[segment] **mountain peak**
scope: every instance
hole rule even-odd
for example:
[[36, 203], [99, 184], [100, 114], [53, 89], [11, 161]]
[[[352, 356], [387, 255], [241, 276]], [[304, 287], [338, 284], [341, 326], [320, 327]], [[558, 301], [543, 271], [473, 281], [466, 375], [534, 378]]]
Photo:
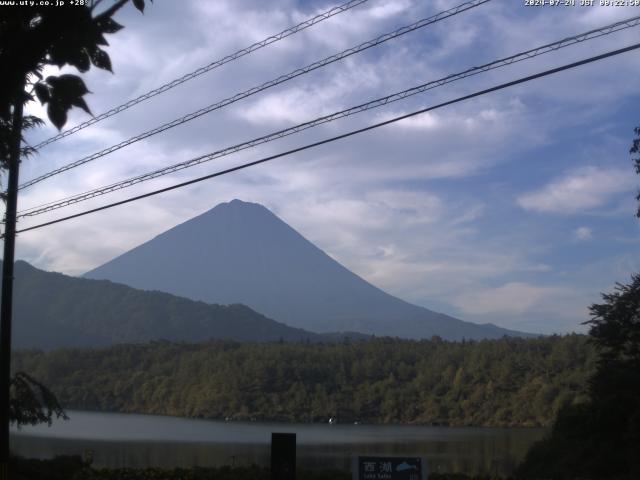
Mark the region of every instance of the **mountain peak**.
[[[263, 208], [264, 208], [261, 204], [253, 202], [250, 202], [239, 199], [236, 198], [227, 203], [227, 205], [234, 206], [257, 206]], [[223, 203], [219, 205], [224, 205], [224, 203]]]
[[219, 209], [231, 208], [234, 209], [257, 208], [269, 211], [264, 206], [258, 203], [244, 201], [239, 199], [233, 199], [232, 201], [226, 202], [221, 203], [215, 206], [211, 211]]
[[194, 221], [215, 221], [216, 217], [231, 215], [235, 217], [239, 217], [247, 220], [259, 217], [266, 217], [280, 221], [268, 208], [258, 203], [245, 201], [238, 199], [234, 199], [228, 202], [223, 202], [218, 204], [209, 210], [200, 215], [189, 220], [184, 224]]

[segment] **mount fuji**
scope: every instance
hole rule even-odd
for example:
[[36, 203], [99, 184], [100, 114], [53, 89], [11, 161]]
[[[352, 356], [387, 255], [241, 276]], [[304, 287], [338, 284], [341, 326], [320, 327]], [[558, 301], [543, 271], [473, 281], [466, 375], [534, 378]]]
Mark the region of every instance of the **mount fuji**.
[[228, 304], [244, 304], [268, 317], [291, 326], [315, 332], [351, 332], [408, 338], [429, 338], [436, 335], [449, 340], [494, 338], [505, 336], [529, 336], [523, 333], [504, 329], [491, 324], [474, 324], [406, 302], [379, 289], [343, 266], [305, 238], [262, 205], [235, 200], [222, 204], [167, 231], [85, 274], [85, 278], [109, 280], [143, 290], [156, 290], [209, 303]]

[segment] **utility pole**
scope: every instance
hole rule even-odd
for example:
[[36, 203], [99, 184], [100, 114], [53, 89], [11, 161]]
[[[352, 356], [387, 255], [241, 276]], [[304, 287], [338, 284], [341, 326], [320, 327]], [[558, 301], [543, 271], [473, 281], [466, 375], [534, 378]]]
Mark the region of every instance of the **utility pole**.
[[10, 411], [11, 351], [12, 302], [13, 298], [14, 261], [18, 183], [22, 132], [24, 87], [25, 83], [23, 79], [14, 95], [11, 141], [8, 163], [9, 172], [7, 190], [4, 241], [4, 253], [2, 271], [2, 286], [0, 304], [0, 480], [9, 480], [9, 457], [10, 453], [9, 440]]

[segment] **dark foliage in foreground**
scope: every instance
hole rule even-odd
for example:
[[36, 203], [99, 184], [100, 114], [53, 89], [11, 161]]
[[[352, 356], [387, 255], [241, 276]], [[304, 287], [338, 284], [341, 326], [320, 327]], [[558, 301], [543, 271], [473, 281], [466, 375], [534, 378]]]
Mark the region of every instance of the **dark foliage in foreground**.
[[41, 423], [51, 424], [54, 418], [60, 418], [67, 419], [66, 414], [53, 393], [45, 386], [29, 375], [24, 372], [18, 372], [12, 377], [10, 387], [10, 410], [9, 414], [10, 422], [15, 424], [19, 427], [26, 425], [35, 425]]
[[64, 349], [51, 352], [27, 351], [15, 353], [15, 367], [30, 372], [51, 386], [64, 406], [70, 409], [147, 413], [213, 419], [297, 421], [326, 422], [329, 417], [337, 417], [341, 421], [489, 426], [548, 426], [562, 407], [586, 401], [586, 378], [593, 371], [595, 354], [583, 335], [529, 339], [508, 338], [475, 342], [413, 341], [384, 338], [338, 344], [209, 342], [197, 344], [178, 344], [167, 342], [117, 346], [101, 349]]
[[80, 456], [60, 456], [50, 460], [27, 459], [20, 457], [12, 456], [9, 463], [10, 477], [13, 480], [78, 480], [86, 478], [83, 474], [87, 472], [87, 467], [82, 461]]
[[590, 402], [584, 404], [565, 407], [559, 414], [549, 438], [533, 446], [517, 473], [524, 478], [587, 479], [613, 478], [620, 479], [640, 479], [640, 275], [634, 275], [629, 285], [617, 285], [615, 293], [603, 295], [604, 303], [591, 306], [590, 335], [599, 353], [597, 368], [589, 381]]
[[[231, 467], [227, 466], [210, 468], [194, 467], [187, 469], [161, 469], [157, 468], [137, 469], [93, 469], [83, 462], [79, 456], [61, 456], [51, 460], [37, 460], [17, 458], [12, 459], [12, 470], [15, 480], [212, 480], [270, 480], [270, 473], [267, 467], [250, 466], [246, 467]], [[309, 471], [299, 470], [296, 477], [300, 480], [351, 480], [351, 473], [344, 471]], [[429, 475], [429, 480], [499, 480], [499, 477], [479, 476], [470, 476], [458, 474], [434, 473]]]

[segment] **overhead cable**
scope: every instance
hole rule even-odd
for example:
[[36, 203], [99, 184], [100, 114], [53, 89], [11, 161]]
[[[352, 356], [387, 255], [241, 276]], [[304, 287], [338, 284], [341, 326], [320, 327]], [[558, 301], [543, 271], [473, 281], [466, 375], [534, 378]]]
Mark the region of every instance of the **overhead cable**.
[[640, 42], [626, 47], [612, 51], [524, 77], [445, 102], [390, 119], [365, 127], [296, 148], [287, 151], [210, 174], [123, 200], [71, 215], [18, 230], [17, 233], [25, 232], [66, 221], [160, 194], [251, 167], [299, 152], [313, 148], [362, 133], [431, 111], [510, 87], [598, 61], [640, 48]]
[[18, 218], [22, 218], [41, 214], [119, 190], [162, 176], [191, 167], [300, 132], [304, 130], [342, 118], [392, 103], [397, 101], [471, 76], [526, 60], [588, 40], [596, 38], [616, 32], [620, 30], [640, 25], [640, 16], [632, 18], [573, 36], [482, 65], [465, 70], [459, 73], [453, 74], [340, 111], [324, 116], [235, 145], [146, 173], [102, 187], [23, 210], [18, 214]]
[[435, 23], [486, 3], [492, 0], [471, 0], [455, 7], [378, 37], [303, 67], [215, 103], [155, 128], [128, 139], [117, 144], [53, 170], [26, 182], [20, 185], [18, 189], [23, 189], [40, 182], [46, 179], [100, 158], [135, 143], [190, 121], [285, 82], [353, 55], [408, 33]]
[[332, 8], [283, 31], [253, 44], [208, 64], [152, 90], [79, 124], [68, 130], [62, 132], [38, 144], [33, 148], [38, 149], [64, 138], [100, 121], [115, 115], [160, 94], [210, 71], [283, 39], [308, 28], [314, 25], [366, 2], [370, 0], [351, 0], [343, 4]]

